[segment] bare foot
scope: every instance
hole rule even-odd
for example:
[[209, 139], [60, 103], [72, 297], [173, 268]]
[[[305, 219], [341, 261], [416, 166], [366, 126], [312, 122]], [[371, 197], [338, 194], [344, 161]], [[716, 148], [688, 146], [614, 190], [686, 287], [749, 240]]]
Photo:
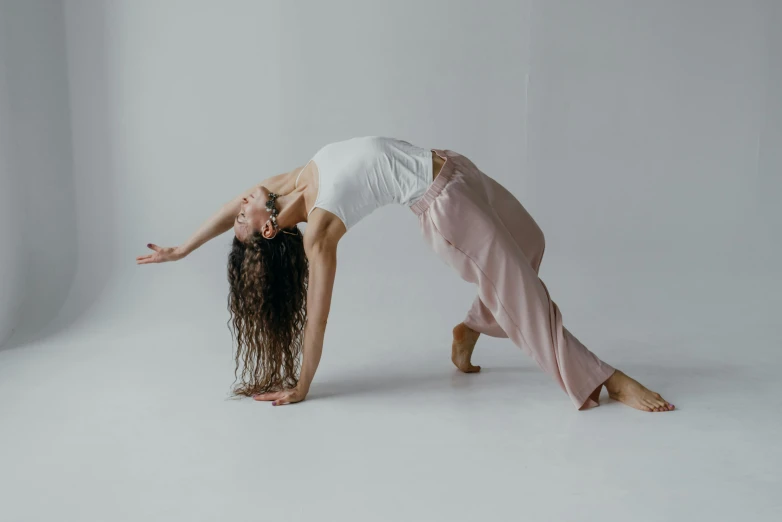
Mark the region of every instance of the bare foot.
[[617, 370], [604, 383], [608, 391], [611, 398], [634, 408], [644, 411], [652, 411], [659, 412], [674, 410], [674, 405], [666, 401], [658, 394], [646, 388], [642, 385], [619, 370]]
[[473, 330], [460, 322], [453, 330], [452, 357], [452, 361], [460, 371], [467, 373], [472, 373], [480, 371], [480, 366], [475, 366], [471, 364], [471, 356], [480, 333]]

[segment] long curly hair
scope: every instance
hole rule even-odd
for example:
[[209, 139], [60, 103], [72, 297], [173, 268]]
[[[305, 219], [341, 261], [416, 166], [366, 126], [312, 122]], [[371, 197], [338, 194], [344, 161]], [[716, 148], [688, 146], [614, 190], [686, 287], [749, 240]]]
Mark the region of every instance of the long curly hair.
[[[298, 383], [304, 326], [306, 322], [306, 302], [308, 278], [308, 262], [304, 249], [303, 236], [298, 227], [292, 227], [287, 235], [281, 229], [273, 239], [265, 239], [257, 230], [245, 243], [234, 237], [228, 260], [228, 279], [230, 287], [228, 309], [231, 316], [228, 323], [237, 347], [235, 357], [235, 377], [242, 380], [231, 390], [234, 396], [246, 396], [293, 387]], [[241, 365], [242, 373], [238, 374]]]

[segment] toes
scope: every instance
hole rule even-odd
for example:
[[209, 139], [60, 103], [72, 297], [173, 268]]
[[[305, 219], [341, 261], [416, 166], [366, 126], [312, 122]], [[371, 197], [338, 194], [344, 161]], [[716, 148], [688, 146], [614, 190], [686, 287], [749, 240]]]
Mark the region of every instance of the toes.
[[475, 366], [469, 363], [460, 363], [453, 361], [459, 370], [465, 373], [475, 373], [480, 371], [481, 367], [479, 366]]
[[664, 399], [662, 397], [660, 394], [655, 393], [654, 396], [657, 400], [651, 401], [655, 407], [655, 411], [671, 411], [675, 409], [675, 406]]
[[654, 410], [659, 412], [668, 410], [668, 403], [664, 400], [660, 394], [656, 393], [652, 393], [651, 396], [646, 401], [651, 405]]

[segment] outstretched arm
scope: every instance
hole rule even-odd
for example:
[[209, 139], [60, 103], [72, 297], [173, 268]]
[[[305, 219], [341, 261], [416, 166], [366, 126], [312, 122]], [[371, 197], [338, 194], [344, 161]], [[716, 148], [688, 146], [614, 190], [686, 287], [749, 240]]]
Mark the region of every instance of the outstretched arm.
[[147, 247], [155, 251], [155, 253], [136, 257], [137, 264], [158, 263], [182, 259], [203, 244], [215, 237], [229, 230], [233, 225], [234, 220], [239, 211], [239, 207], [241, 203], [241, 196], [224, 204], [220, 209], [198, 228], [196, 232], [185, 242], [175, 247], [162, 247], [148, 242]]
[[[156, 253], [136, 257], [137, 264], [157, 263], [181, 259], [208, 241], [224, 233], [232, 228], [236, 217], [240, 210], [242, 199], [262, 185], [273, 192], [286, 193], [293, 187], [287, 187], [291, 179], [290, 173], [284, 173], [269, 178], [256, 185], [254, 185], [220, 207], [217, 212], [204, 222], [192, 236], [179, 246], [173, 247], [161, 247], [152, 243], [146, 245]], [[301, 170], [301, 166], [293, 171]]]
[[252, 186], [230, 201], [226, 203], [208, 220], [184, 243], [179, 247], [185, 256], [208, 241], [229, 230], [234, 226], [234, 221], [240, 210], [242, 199], [262, 185], [272, 192], [281, 193], [287, 193], [287, 185], [290, 179], [290, 173], [283, 173], [267, 179], [258, 184]]

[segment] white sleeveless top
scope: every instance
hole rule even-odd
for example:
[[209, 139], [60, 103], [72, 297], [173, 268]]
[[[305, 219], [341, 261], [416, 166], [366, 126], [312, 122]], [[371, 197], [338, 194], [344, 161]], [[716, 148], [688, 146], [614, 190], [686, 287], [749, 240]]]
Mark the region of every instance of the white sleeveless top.
[[410, 206], [423, 196], [431, 183], [433, 174], [432, 150], [419, 147], [398, 139], [367, 135], [329, 144], [317, 151], [310, 161], [316, 163], [319, 179], [317, 196], [310, 213], [318, 206], [338, 216], [348, 229], [379, 207], [393, 203]]

